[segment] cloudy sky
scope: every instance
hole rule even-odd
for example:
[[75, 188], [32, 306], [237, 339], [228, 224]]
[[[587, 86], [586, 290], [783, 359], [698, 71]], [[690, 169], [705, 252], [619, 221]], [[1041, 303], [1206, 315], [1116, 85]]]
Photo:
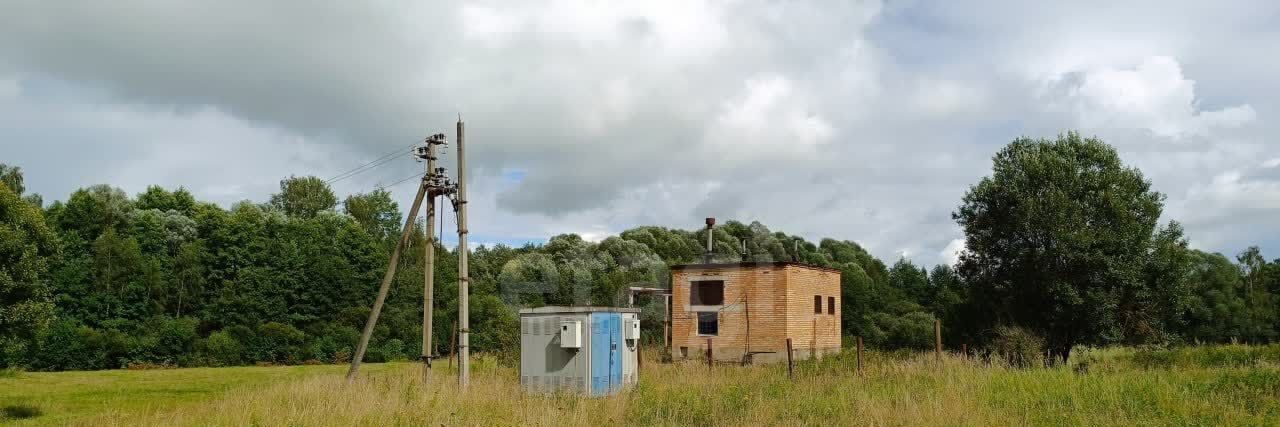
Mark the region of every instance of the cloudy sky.
[[[1168, 197], [1164, 219], [1183, 222], [1194, 247], [1231, 254], [1256, 243], [1273, 259], [1280, 250], [1280, 5], [1270, 1], [1060, 2], [1032, 5], [1020, 1], [716, 2], [478, 2], [15, 1], [0, 4], [0, 161], [24, 168], [29, 189], [55, 201], [84, 186], [106, 182], [136, 194], [150, 184], [189, 188], [201, 198], [228, 205], [243, 199], [264, 201], [289, 174], [332, 177], [440, 131], [451, 135], [458, 113], [468, 122], [472, 234], [480, 242], [524, 242], [572, 231], [593, 239], [643, 223], [695, 229], [706, 216], [760, 221], [776, 229], [807, 236], [856, 240], [889, 261], [903, 255], [927, 264], [948, 261], [962, 237], [950, 216], [966, 188], [988, 173], [993, 152], [1017, 136], [1050, 137], [1072, 128], [1112, 143]], [[407, 156], [334, 185], [341, 195], [371, 190], [422, 170]], [[407, 182], [392, 188], [406, 206], [414, 188]]]

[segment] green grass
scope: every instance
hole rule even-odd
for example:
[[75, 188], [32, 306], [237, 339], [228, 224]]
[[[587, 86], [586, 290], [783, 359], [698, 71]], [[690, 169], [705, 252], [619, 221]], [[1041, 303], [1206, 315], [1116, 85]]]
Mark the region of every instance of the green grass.
[[[0, 420], [17, 425], [59, 425], [87, 418], [102, 416], [124, 417], [148, 413], [221, 397], [234, 390], [245, 390], [317, 376], [333, 376], [345, 372], [345, 366], [320, 365], [314, 366], [251, 367], [55, 372], [16, 372], [12, 375], [0, 376]], [[385, 365], [371, 364], [364, 369], [374, 373], [388, 369]]]
[[[453, 369], [439, 366], [425, 382], [416, 363], [372, 364], [354, 385], [344, 382], [342, 366], [196, 369], [59, 373], [22, 373], [16, 378], [0, 379], [0, 407], [16, 396], [25, 396], [12, 404], [36, 411], [18, 424], [141, 425], [575, 425], [602, 424], [667, 425], [1035, 425], [1280, 425], [1280, 367], [1268, 359], [1268, 347], [1221, 346], [1166, 350], [1105, 349], [1077, 351], [1069, 367], [1019, 370], [947, 356], [938, 364], [931, 354], [867, 353], [862, 375], [855, 374], [855, 359], [850, 353], [799, 364], [792, 380], [782, 365], [742, 367], [645, 362], [639, 386], [616, 397], [592, 399], [574, 395], [537, 395], [520, 392], [516, 371], [484, 356], [476, 358], [471, 389], [459, 391]], [[1151, 351], [1172, 351], [1174, 356], [1153, 356], [1171, 363], [1149, 363]]]

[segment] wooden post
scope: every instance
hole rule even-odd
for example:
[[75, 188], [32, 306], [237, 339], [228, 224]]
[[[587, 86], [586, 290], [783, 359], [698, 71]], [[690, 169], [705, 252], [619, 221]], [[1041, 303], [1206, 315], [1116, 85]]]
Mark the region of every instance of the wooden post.
[[941, 363], [941, 350], [942, 348], [941, 339], [940, 320], [935, 320], [935, 353], [937, 362]]
[[402, 249], [406, 246], [410, 237], [415, 218], [422, 203], [427, 189], [425, 182], [421, 182], [419, 188], [406, 219], [402, 234], [391, 255], [387, 269], [358, 344], [346, 377], [347, 381], [353, 381], [358, 372], [360, 366], [386, 298], [392, 281], [393, 281]]
[[713, 354], [712, 339], [708, 338], [707, 341], [707, 358], [708, 368], [713, 367]]
[[455, 320], [451, 325], [451, 332], [449, 348], [449, 366], [451, 369], [454, 365], [454, 360], [456, 348], [457, 327], [457, 323]]
[[967, 359], [968, 355], [967, 350], [967, 343], [962, 343], [961, 350], [962, 359], [968, 360]]
[[856, 356], [857, 363], [857, 372], [860, 376], [862, 374], [863, 358], [863, 338], [860, 336], [858, 336], [856, 342], [857, 340], [856, 349], [857, 358]]
[[794, 366], [792, 352], [793, 354], [792, 343], [792, 339], [787, 337], [786, 341], [787, 363], [788, 371], [788, 375], [789, 379], [794, 379]]
[[636, 338], [635, 343], [636, 344], [637, 370], [643, 367], [643, 353], [641, 344], [642, 340]]

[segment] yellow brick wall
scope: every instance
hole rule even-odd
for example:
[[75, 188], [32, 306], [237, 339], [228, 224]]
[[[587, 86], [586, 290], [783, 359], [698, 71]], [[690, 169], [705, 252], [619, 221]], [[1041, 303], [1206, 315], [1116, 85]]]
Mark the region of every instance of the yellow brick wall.
[[[672, 272], [672, 303], [671, 352], [676, 359], [682, 358], [681, 347], [685, 348], [688, 358], [704, 358], [709, 337], [717, 360], [738, 361], [748, 352], [774, 352], [754, 356], [756, 360], [785, 360], [785, 338], [791, 337], [797, 354], [807, 356], [811, 349], [838, 349], [840, 345], [839, 306], [839, 273], [795, 265], [779, 266], [767, 264], [756, 266], [734, 266], [712, 269], [692, 267]], [[690, 305], [690, 283], [694, 280], [725, 280], [725, 305], [718, 307], [695, 307]], [[719, 310], [719, 335], [712, 337], [697, 335], [697, 311]], [[824, 296], [824, 312], [820, 315], [812, 314], [812, 299], [815, 291]], [[826, 295], [837, 297], [837, 312], [833, 315], [825, 314]]]
[[[788, 266], [785, 271], [786, 275], [786, 293], [788, 302], [787, 325], [787, 333], [793, 341], [793, 347], [797, 349], [813, 350], [838, 349], [841, 344], [841, 313], [840, 274], [833, 271], [797, 266]], [[815, 294], [822, 297], [822, 314], [814, 313], [814, 299]], [[828, 297], [835, 297], [835, 314], [827, 314]]]

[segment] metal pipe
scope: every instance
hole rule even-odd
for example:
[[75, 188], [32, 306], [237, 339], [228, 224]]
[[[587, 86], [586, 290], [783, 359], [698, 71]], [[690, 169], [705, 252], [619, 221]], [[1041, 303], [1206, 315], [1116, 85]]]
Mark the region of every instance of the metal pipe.
[[706, 251], [704, 257], [704, 264], [711, 264], [712, 262], [714, 246], [713, 235], [713, 229], [715, 222], [715, 217], [709, 217], [705, 219], [707, 234], [707, 238]]

